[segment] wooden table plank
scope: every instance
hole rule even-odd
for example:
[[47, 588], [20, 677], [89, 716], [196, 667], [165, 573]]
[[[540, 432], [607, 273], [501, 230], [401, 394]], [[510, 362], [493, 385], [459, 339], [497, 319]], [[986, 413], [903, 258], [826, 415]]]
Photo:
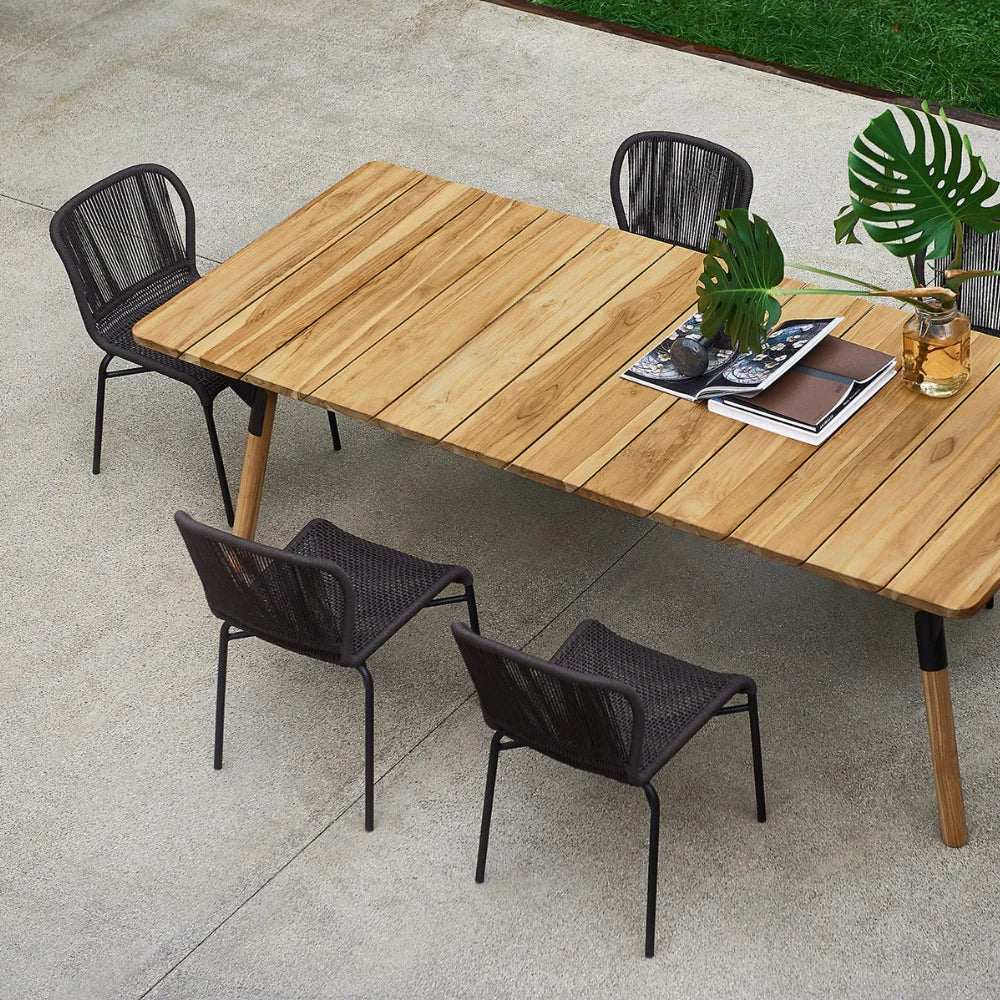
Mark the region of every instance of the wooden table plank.
[[702, 406], [682, 401], [682, 405], [672, 407], [654, 421], [577, 490], [580, 495], [642, 517], [648, 515], [693, 472], [741, 428], [733, 421], [710, 412]]
[[[696, 290], [693, 283], [688, 290], [687, 305], [662, 329], [657, 331], [646, 345], [620, 363], [607, 379], [552, 426], [507, 466], [509, 470], [540, 482], [572, 492], [577, 490], [607, 464], [632, 441], [679, 400], [675, 397], [620, 378], [620, 372], [661, 342], [664, 334], [693, 312], [696, 304]], [[684, 301], [683, 286], [678, 283], [679, 297], [671, 302]], [[786, 287], [801, 287], [802, 282], [788, 281]]]
[[[577, 491], [581, 495], [640, 516], [646, 516], [656, 509], [694, 472], [728, 441], [743, 429], [743, 424], [709, 411], [705, 405], [682, 400], [680, 405], [667, 410], [615, 456]], [[783, 305], [783, 318], [811, 318], [831, 315], [827, 297], [803, 296]]]
[[601, 235], [605, 227], [549, 211], [489, 257], [309, 395], [308, 400], [365, 420], [379, 412], [496, 318]]
[[691, 291], [702, 266], [702, 255], [678, 247], [659, 260], [464, 421], [442, 443], [444, 447], [494, 465], [509, 464], [609, 378], [615, 376], [637, 353], [658, 343], [667, 331], [674, 328], [691, 305]]
[[[745, 426], [654, 511], [654, 519], [715, 539], [725, 539], [777, 487], [816, 450], [816, 446], [797, 441], [757, 427]], [[845, 310], [842, 300], [831, 297], [828, 301], [833, 313], [845, 316], [834, 334], [895, 355], [899, 347], [900, 327], [905, 315], [894, 309], [874, 306], [864, 300], [852, 300]], [[786, 308], [782, 318], [789, 317], [791, 310]]]
[[284, 280], [190, 347], [182, 357], [186, 360], [238, 378], [321, 316], [484, 195], [480, 190], [426, 176], [373, 216], [289, 275]]
[[[397, 198], [427, 175], [391, 163], [373, 162], [363, 165], [215, 268], [210, 283], [199, 282], [187, 288], [135, 325], [134, 334], [139, 343], [172, 356], [178, 356], [198, 340], [283, 279], [286, 275], [335, 242]], [[158, 316], [164, 310], [169, 316], [169, 323], [161, 323]], [[148, 331], [155, 343], [143, 341]]]
[[950, 414], [959, 408], [1000, 363], [1000, 340], [974, 334], [972, 376], [963, 391], [948, 399], [933, 399], [908, 390], [897, 378], [870, 400], [846, 425], [819, 448], [730, 535], [730, 541], [742, 547], [791, 564], [802, 564]]
[[[956, 399], [937, 402], [889, 385], [824, 446], [816, 449], [731, 422], [617, 378], [630, 353], [653, 346], [693, 298], [698, 256], [387, 164], [365, 165], [138, 325], [154, 334], [148, 346], [176, 353], [186, 343], [185, 357], [263, 386], [348, 412], [487, 461], [615, 506], [709, 535], [900, 598], [900, 582], [915, 588], [918, 570], [943, 544], [967, 544], [967, 493], [979, 489], [986, 503], [1000, 457], [988, 437], [995, 427], [982, 391], [995, 389], [985, 375], [1000, 363], [1000, 344], [977, 337], [970, 385]], [[879, 306], [855, 328], [860, 339], [877, 336], [887, 310]], [[968, 589], [951, 584], [966, 608], [997, 582], [973, 579]], [[819, 296], [785, 307], [784, 317], [824, 311]], [[941, 592], [921, 582], [915, 606], [941, 608]], [[923, 527], [917, 533], [887, 522], [920, 507]], [[670, 317], [657, 329], [656, 302]], [[989, 553], [981, 555], [987, 578], [993, 571]]]
[[540, 208], [487, 193], [333, 308], [245, 374], [247, 382], [303, 399], [490, 255], [545, 213]]
[[872, 591], [886, 587], [894, 576], [1000, 465], [1000, 412], [996, 403], [1000, 393], [1000, 370], [996, 370], [971, 392], [832, 534], [807, 561], [812, 570]]
[[560, 268], [377, 415], [376, 424], [425, 441], [438, 442], [498, 391], [524, 371], [526, 365], [547, 352], [591, 316], [595, 314], [670, 249], [665, 243], [651, 240], [636, 241], [629, 234], [608, 230]]
[[[572, 492], [576, 490], [664, 412], [678, 402], [677, 398], [620, 378], [616, 374], [584, 399], [506, 467], [510, 470], [540, 482]], [[655, 346], [663, 337], [658, 334], [649, 347]], [[693, 300], [683, 314], [689, 314], [694, 304]]]
[[994, 594], [1000, 575], [1000, 469], [993, 473], [897, 573], [881, 592], [885, 596], [936, 614], [962, 618], [968, 617], [979, 611]]

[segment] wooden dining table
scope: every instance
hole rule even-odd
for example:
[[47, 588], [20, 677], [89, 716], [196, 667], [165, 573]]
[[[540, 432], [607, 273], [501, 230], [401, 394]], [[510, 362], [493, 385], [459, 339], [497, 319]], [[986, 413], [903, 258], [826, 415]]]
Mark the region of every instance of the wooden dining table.
[[[968, 618], [992, 601], [1000, 575], [1000, 340], [973, 333], [971, 378], [961, 393], [942, 401], [915, 394], [895, 379], [818, 448], [710, 413], [706, 408], [625, 380], [619, 374], [694, 311], [702, 254], [384, 162], [363, 165], [134, 325], [139, 344], [258, 386], [250, 424], [233, 531], [252, 539], [259, 511], [276, 401], [279, 392], [627, 511], [821, 574], [913, 607], [942, 835], [949, 846], [962, 846], [967, 835], [946, 658], [944, 618]], [[895, 354], [906, 314], [865, 300], [812, 294], [785, 300], [783, 319], [844, 315], [836, 334]]]

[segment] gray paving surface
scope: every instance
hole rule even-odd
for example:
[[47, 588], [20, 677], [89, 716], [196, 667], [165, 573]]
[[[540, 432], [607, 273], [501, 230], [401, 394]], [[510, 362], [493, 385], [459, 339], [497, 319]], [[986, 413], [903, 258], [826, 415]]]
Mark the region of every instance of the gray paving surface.
[[[467, 0], [334, 4], [319, 1], [0, 3], [0, 289], [4, 543], [0, 555], [0, 998], [138, 999], [371, 997], [982, 998], [1000, 994], [995, 879], [1000, 853], [996, 615], [952, 627], [953, 683], [972, 842], [953, 852], [939, 842], [909, 613], [887, 602], [345, 420], [345, 451], [334, 456], [320, 411], [282, 399], [258, 537], [281, 542], [317, 514], [388, 544], [473, 567], [489, 633], [546, 654], [586, 615], [704, 665], [750, 672], [761, 685], [771, 821], [754, 823], [746, 737], [737, 721], [718, 720], [658, 780], [664, 807], [658, 958], [640, 958], [646, 815], [642, 795], [525, 755], [504, 759], [487, 884], [471, 881], [487, 736], [446, 629], [449, 613], [425, 614], [372, 662], [377, 686], [377, 832], [363, 834], [360, 807], [360, 685], [354, 676], [251, 642], [237, 647], [232, 673], [226, 769], [210, 768], [215, 629], [170, 518], [176, 508], [222, 523], [199, 408], [185, 387], [133, 379], [110, 385], [103, 475], [88, 473], [96, 349], [86, 338], [46, 231], [51, 210], [76, 190], [129, 162], [164, 161], [188, 182], [199, 212], [199, 253], [220, 261], [361, 162], [379, 157], [603, 222], [612, 222], [605, 173], [618, 140], [643, 128], [697, 132], [742, 151], [756, 170], [755, 208], [770, 219], [791, 257], [891, 282], [896, 272], [871, 251], [835, 248], [831, 221], [844, 198], [847, 144], [878, 104]], [[236, 478], [247, 411], [224, 397], [219, 415], [224, 451]], [[979, 151], [1000, 170], [1000, 134], [969, 128]]]

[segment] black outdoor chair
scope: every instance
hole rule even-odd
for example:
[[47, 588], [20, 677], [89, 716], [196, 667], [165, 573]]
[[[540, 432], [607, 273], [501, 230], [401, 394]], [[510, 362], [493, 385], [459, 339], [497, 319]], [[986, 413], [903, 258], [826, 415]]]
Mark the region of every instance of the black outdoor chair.
[[[100, 472], [105, 387], [106, 379], [154, 371], [193, 387], [202, 405], [228, 523], [233, 524], [234, 512], [213, 414], [215, 397], [230, 387], [249, 405], [253, 402], [253, 387], [136, 344], [131, 331], [134, 324], [200, 277], [195, 261], [195, 221], [193, 205], [187, 190], [171, 170], [154, 164], [141, 164], [124, 169], [94, 184], [62, 205], [50, 222], [50, 237], [66, 268], [88, 333], [105, 353], [98, 371], [93, 457], [93, 474]], [[335, 451], [341, 447], [335, 414], [329, 411], [329, 423]], [[183, 209], [185, 225], [183, 237], [171, 198], [176, 198]], [[109, 363], [116, 357], [132, 363], [133, 367], [109, 371]]]
[[[480, 699], [484, 720], [495, 732], [491, 741], [475, 880], [483, 883], [499, 751], [526, 746], [560, 762], [644, 789], [650, 809], [645, 955], [654, 956], [660, 802], [651, 780], [712, 716], [748, 712], [749, 718], [758, 822], [766, 820], [756, 689], [751, 677], [709, 671], [650, 649], [619, 636], [594, 620], [583, 621], [548, 662], [494, 642], [457, 623], [451, 627]], [[745, 703], [726, 705], [737, 692], [747, 695]]]
[[[979, 277], [965, 282], [961, 288], [957, 305], [969, 318], [973, 329], [994, 336], [1000, 336], [1000, 277]], [[981, 234], [965, 226], [963, 238], [963, 268], [967, 270], [992, 270], [1000, 268], [1000, 232]], [[924, 254], [918, 254], [914, 261], [919, 285], [926, 286], [928, 281], [933, 285], [943, 283], [945, 270], [951, 257], [927, 260]]]
[[[259, 544], [207, 526], [180, 511], [174, 516], [202, 583], [211, 612], [222, 621], [218, 665], [214, 767], [222, 768], [223, 736], [228, 645], [231, 640], [254, 636], [276, 645], [326, 662], [356, 669], [363, 678], [365, 693], [365, 830], [373, 830], [374, 740], [374, 688], [366, 660], [423, 608], [465, 602], [472, 628], [479, 628], [472, 576], [467, 568], [429, 562], [348, 534], [321, 518], [309, 522], [283, 550]], [[452, 583], [464, 586], [463, 593], [438, 597]]]
[[[632, 135], [621, 144], [614, 157], [611, 172], [611, 196], [619, 227], [624, 230], [703, 252], [708, 252], [709, 239], [722, 236], [715, 223], [723, 209], [749, 206], [753, 185], [752, 169], [744, 159], [729, 149], [706, 140], [678, 133], [651, 131]], [[627, 157], [627, 175], [622, 171]]]

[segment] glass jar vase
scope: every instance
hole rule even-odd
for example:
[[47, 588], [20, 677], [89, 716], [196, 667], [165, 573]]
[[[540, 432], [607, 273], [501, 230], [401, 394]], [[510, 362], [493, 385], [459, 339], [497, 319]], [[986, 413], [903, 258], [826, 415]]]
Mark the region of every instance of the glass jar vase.
[[970, 320], [953, 305], [948, 311], [934, 312], [916, 308], [903, 327], [902, 380], [908, 388], [932, 397], [949, 397], [958, 392], [968, 379], [970, 371]]

